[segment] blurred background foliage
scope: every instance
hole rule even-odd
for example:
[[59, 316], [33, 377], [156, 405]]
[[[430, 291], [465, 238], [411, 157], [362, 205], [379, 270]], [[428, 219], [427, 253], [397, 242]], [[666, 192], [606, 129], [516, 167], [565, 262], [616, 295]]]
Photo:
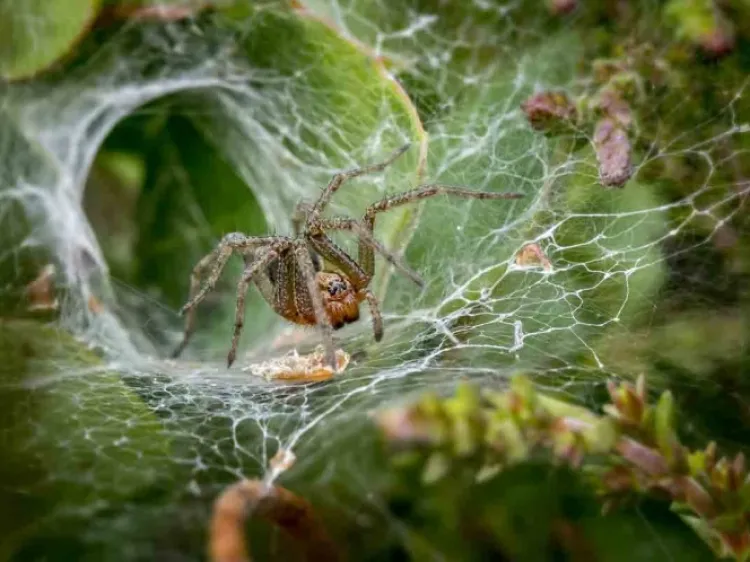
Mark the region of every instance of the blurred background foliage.
[[[386, 116], [417, 145], [388, 175], [416, 183], [425, 172], [419, 150], [429, 148], [431, 172], [443, 182], [534, 194], [543, 205], [506, 206], [464, 225], [460, 235], [444, 225], [462, 221], [448, 205], [399, 210], [379, 224], [379, 236], [388, 246], [405, 250], [408, 261], [430, 281], [419, 303], [444, 318], [462, 346], [444, 353], [443, 365], [489, 365], [504, 373], [520, 359], [535, 367], [529, 377], [553, 400], [573, 402], [599, 415], [611, 397], [605, 384], [613, 375], [627, 382], [645, 374], [653, 398], [667, 388], [680, 415], [666, 423], [690, 450], [704, 450], [712, 440], [727, 457], [750, 452], [750, 327], [750, 133], [750, 97], [750, 4], [743, 0], [575, 1], [524, 2], [508, 17], [488, 18], [479, 2], [348, 2], [348, 34], [336, 25], [336, 3], [91, 0], [0, 0], [0, 66], [4, 156], [40, 151], [23, 133], [11, 108], [34, 88], [72, 87], [78, 74], [99, 64], [113, 37], [125, 37], [124, 57], [178, 25], [236, 35], [235, 55], [287, 78], [305, 68], [305, 86], [285, 109], [289, 124], [302, 109], [296, 133], [306, 148], [294, 147], [300, 161], [320, 151], [347, 168], [353, 163], [336, 149], [358, 147]], [[208, 468], [201, 477], [210, 497], [172, 487], [187, 469], [171, 458], [225, 458], [235, 451], [226, 436], [256, 444], [284, 425], [238, 430], [220, 402], [186, 400], [178, 411], [164, 407], [164, 397], [127, 371], [105, 366], [106, 352], [83, 344], [56, 323], [57, 310], [29, 309], [40, 296], [27, 289], [54, 253], [42, 245], [26, 251], [23, 243], [37, 227], [13, 189], [39, 172], [10, 162], [0, 174], [0, 510], [0, 560], [203, 559], [212, 497], [240, 474]], [[440, 437], [393, 448], [398, 439], [363, 415], [325, 426], [326, 439], [297, 443], [296, 456], [308, 459], [280, 481], [312, 502], [342, 552], [355, 560], [713, 560], [718, 554], [750, 560], [750, 487], [744, 467], [733, 465], [741, 482], [714, 489], [717, 513], [702, 514], [647, 486], [630, 488], [628, 500], [602, 515], [601, 475], [592, 479], [587, 468], [622, 460], [611, 450], [573, 464], [529, 449], [478, 480], [476, 459], [457, 448], [471, 425], [458, 424]], [[295, 158], [269, 169], [264, 135], [242, 138], [232, 124], [231, 100], [197, 88], [161, 96], [123, 117], [102, 141], [88, 175], [81, 203], [114, 280], [146, 297], [139, 306], [176, 310], [186, 298], [191, 267], [227, 231], [263, 234], [281, 226], [300, 193], [286, 191], [275, 170], [306, 173]], [[445, 40], [457, 42], [450, 59], [431, 66], [409, 67], [414, 44], [394, 38], [387, 56], [372, 58], [379, 31], [407, 27], [414, 13], [440, 14], [426, 51]], [[487, 151], [467, 155], [458, 166], [440, 168], [468, 138], [480, 138], [473, 115], [497, 101], [525, 112], [524, 126], [509, 125]], [[200, 312], [204, 348], [224, 348], [230, 334], [234, 285], [240, 266], [232, 266]], [[523, 60], [526, 84], [566, 84], [565, 97], [525, 104], [537, 91], [516, 87], [517, 68], [493, 69], [481, 91], [466, 86], [470, 70], [493, 68], [509, 46]], [[401, 363], [435, 347], [417, 322], [404, 328], [382, 356], [372, 349], [371, 371]], [[252, 520], [247, 529], [256, 559], [289, 560], [300, 553], [267, 523]], [[538, 272], [508, 266], [515, 247], [553, 229], [556, 236], [541, 256], [555, 266], [542, 284]], [[511, 356], [483, 349], [484, 343], [512, 347], [514, 325], [492, 320], [503, 314], [523, 316], [527, 333], [554, 328]], [[441, 378], [430, 410], [438, 420], [463, 420], [467, 406]], [[254, 292], [249, 296], [246, 342], [265, 336], [274, 327], [274, 315]], [[376, 288], [391, 310], [410, 310], [404, 282], [379, 271]], [[445, 260], [460, 253], [469, 274], [481, 271], [456, 298], [444, 300], [452, 273]], [[248, 110], [281, 144], [292, 145], [285, 125], [262, 100]], [[523, 216], [528, 218], [491, 244], [493, 256], [468, 239], [485, 237], [490, 224], [504, 224]], [[632, 437], [667, 455], [655, 420], [650, 417]], [[485, 170], [498, 159], [515, 163], [506, 186], [494, 185]], [[372, 197], [355, 188], [342, 194], [341, 209], [362, 208]], [[705, 534], [706, 527], [738, 534], [736, 549], [725, 549]], [[500, 393], [507, 378], [489, 376], [474, 383]], [[391, 138], [374, 154], [358, 154], [354, 161], [369, 161], [399, 144]], [[603, 125], [623, 133], [619, 141], [595, 140]], [[582, 296], [574, 315], [557, 287]], [[355, 443], [357, 466], [335, 459]], [[357, 387], [355, 382], [331, 382], [330, 395]], [[91, 369], [105, 369], [94, 384], [78, 382]], [[627, 176], [623, 187], [601, 186], [619, 173]], [[180, 65], [180, 59], [154, 58], [148, 64]], [[190, 396], [189, 384], [170, 386], [170, 392]], [[670, 460], [670, 474], [687, 474], [685, 466]], [[218, 412], [205, 423], [195, 421], [205, 408]], [[165, 348], [173, 342], [156, 330], [151, 334]], [[494, 259], [498, 267], [477, 267], [483, 258]], [[374, 406], [364, 397], [346, 408]], [[49, 298], [71, 298], [62, 286]], [[465, 33], [483, 48], [455, 39]], [[197, 452], [187, 435], [200, 435]], [[564, 175], [549, 171], [566, 163]]]

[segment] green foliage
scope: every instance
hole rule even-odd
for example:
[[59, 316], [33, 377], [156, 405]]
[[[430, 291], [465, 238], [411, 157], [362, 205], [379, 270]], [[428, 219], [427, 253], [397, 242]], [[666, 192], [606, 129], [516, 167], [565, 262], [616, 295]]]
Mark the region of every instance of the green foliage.
[[[226, 163], [189, 120], [175, 115], [167, 118], [161, 128], [148, 139], [149, 146], [145, 180], [137, 208], [139, 232], [135, 252], [139, 257], [139, 270], [133, 277], [138, 285], [159, 287], [163, 300], [175, 308], [181, 304], [189, 287], [189, 278], [175, 279], [171, 272], [189, 270], [203, 255], [192, 250], [191, 246], [210, 248], [221, 233], [240, 231], [252, 235], [262, 235], [268, 231], [263, 213], [247, 186], [232, 167]], [[206, 233], [195, 224], [202, 222], [211, 225], [211, 231]], [[198, 220], [192, 212], [196, 204], [203, 215]]]
[[656, 504], [646, 503], [636, 508], [627, 508], [603, 517], [591, 488], [572, 470], [536, 462], [530, 462], [511, 467], [491, 479], [477, 483], [463, 475], [455, 475], [428, 487], [409, 475], [403, 475], [403, 486], [393, 490], [392, 508], [407, 525], [405, 541], [407, 556], [415, 560], [427, 560], [439, 552], [457, 561], [508, 559], [523, 561], [546, 560], [582, 561], [595, 559], [611, 562], [623, 562], [634, 559], [660, 561], [667, 551], [681, 560], [702, 561], [715, 560], [714, 556], [677, 517]]
[[[135, 392], [115, 373], [106, 369], [100, 357], [63, 331], [28, 320], [0, 320], [0, 426], [2, 438], [0, 442], [0, 480], [5, 484], [0, 489], [0, 533], [3, 537], [0, 558], [5, 560], [36, 533], [45, 531], [44, 515], [60, 510], [70, 512], [92, 508], [92, 498], [97, 498], [97, 513], [127, 501], [163, 481], [169, 475], [162, 470], [164, 459], [170, 458], [170, 442], [162, 433], [160, 421]], [[60, 374], [63, 367], [68, 375]]]
[[[336, 538], [356, 559], [707, 560], [717, 554], [748, 559], [748, 483], [743, 454], [719, 460], [716, 449], [750, 452], [747, 318], [750, 313], [750, 219], [747, 211], [750, 11], [745, 1], [531, 2], [236, 1], [0, 0], [0, 178], [0, 536], [0, 559], [198, 559], [213, 498], [223, 486], [243, 476], [269, 476], [274, 453], [289, 448], [298, 458], [282, 482], [312, 500]], [[359, 217], [368, 203], [427, 181], [526, 195], [522, 200], [464, 202], [437, 198], [379, 215], [375, 236], [425, 277], [423, 293], [379, 263], [372, 287], [386, 310], [386, 338], [375, 345], [367, 322], [337, 333], [339, 344], [353, 356], [349, 370], [320, 385], [283, 388], [255, 381], [243, 370], [222, 371], [210, 361], [227, 353], [241, 260], [235, 259], [200, 309], [194, 362], [164, 362], [182, 325], [175, 312], [186, 299], [192, 266], [229, 232], [290, 234], [290, 216], [298, 200], [315, 198], [334, 172], [376, 161], [408, 140], [413, 147], [385, 173], [352, 181], [336, 194], [329, 213]], [[253, 289], [249, 295], [242, 347], [265, 359], [284, 348], [308, 349], [319, 340], [281, 331], [282, 322]], [[29, 282], [48, 264], [56, 265], [59, 309], [42, 314], [30, 309]], [[285, 558], [267, 527], [252, 524], [252, 552]], [[400, 450], [384, 456], [367, 415], [375, 412]], [[605, 379], [640, 381], [645, 374], [655, 391], [651, 401], [642, 382], [604, 387]], [[392, 402], [415, 394], [415, 402], [391, 410]], [[354, 253], [353, 240], [336, 234], [336, 242]], [[509, 372], [526, 372], [506, 389]]]
[[730, 46], [732, 39], [732, 30], [731, 25], [719, 10], [715, 8], [714, 3], [708, 0], [671, 0], [665, 8], [666, 19], [676, 28], [677, 36], [704, 47], [708, 51], [722, 51]]
[[44, 0], [30, 0], [20, 3], [13, 0], [1, 0], [0, 5], [0, 79], [16, 79], [29, 77], [42, 71], [66, 55], [83, 36], [98, 13], [100, 0], [57, 0], [51, 3]]
[[[641, 377], [635, 386], [611, 383], [608, 387], [611, 403], [604, 406], [604, 416], [599, 417], [582, 408], [537, 393], [528, 379], [519, 375], [512, 380], [510, 389], [502, 393], [487, 391], [482, 395], [473, 387], [461, 386], [453, 398], [441, 399], [429, 395], [408, 408], [380, 413], [379, 424], [389, 442], [398, 452], [394, 460], [395, 465], [423, 466], [421, 480], [427, 486], [446, 479], [454, 488], [458, 479], [465, 486], [475, 487], [479, 498], [487, 497], [483, 490], [485, 483], [510, 467], [542, 458], [580, 470], [589, 484], [604, 500], [609, 508], [623, 502], [628, 494], [651, 493], [672, 503], [672, 509], [680, 513], [713, 548], [717, 556], [745, 560], [750, 556], [750, 482], [743, 455], [719, 459], [713, 442], [704, 450], [690, 452], [678, 440], [673, 396], [668, 392], [662, 393], [656, 405], [647, 404], [645, 380]], [[483, 533], [498, 541], [514, 560], [520, 555], [512, 550], [515, 534], [496, 530]], [[574, 544], [579, 549], [588, 542], [585, 526]], [[521, 559], [541, 559], [551, 556], [532, 552]], [[505, 500], [507, 494], [495, 493], [495, 501]], [[471, 527], [472, 523], [464, 521], [453, 528]], [[524, 549], [534, 541], [520, 541]], [[612, 553], [600, 553], [606, 559], [611, 559]], [[550, 518], [566, 518], [560, 512]], [[553, 490], [547, 491], [554, 497], [560, 493]], [[502, 521], [497, 515], [490, 523]], [[575, 560], [580, 551], [570, 553]], [[585, 501], [577, 497], [578, 507]], [[541, 528], [552, 529], [549, 522]]]

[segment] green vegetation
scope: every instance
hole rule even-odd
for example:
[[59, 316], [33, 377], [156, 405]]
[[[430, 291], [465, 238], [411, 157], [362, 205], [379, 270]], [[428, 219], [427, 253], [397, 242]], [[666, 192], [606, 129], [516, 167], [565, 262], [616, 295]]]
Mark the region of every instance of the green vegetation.
[[[0, 489], [0, 561], [203, 559], [213, 499], [235, 480], [268, 476], [279, 452], [291, 450], [297, 461], [279, 474], [278, 483], [309, 501], [341, 553], [356, 560], [713, 560], [750, 560], [750, 484], [744, 458], [750, 451], [750, 157], [750, 4], [743, 0], [687, 0], [622, 2], [250, 1], [0, 1]], [[368, 203], [428, 181], [525, 194], [521, 200], [465, 202], [438, 198], [378, 216], [376, 237], [406, 260], [428, 283], [422, 292], [380, 263], [372, 287], [387, 312], [384, 342], [373, 343], [368, 318], [336, 336], [353, 361], [346, 371], [321, 384], [289, 386], [257, 381], [243, 368], [257, 359], [318, 344], [314, 332], [291, 333], [253, 288], [248, 300], [241, 350], [251, 352], [229, 373], [216, 366], [229, 349], [240, 263], [233, 261], [199, 311], [199, 331], [183, 362], [164, 361], [177, 340], [192, 267], [227, 232], [288, 234], [295, 203], [315, 197], [335, 171], [377, 161], [408, 140], [412, 149], [381, 175], [354, 180], [336, 194], [332, 212], [359, 217]], [[251, 520], [246, 530], [255, 560], [298, 560], [300, 552], [265, 521]]]

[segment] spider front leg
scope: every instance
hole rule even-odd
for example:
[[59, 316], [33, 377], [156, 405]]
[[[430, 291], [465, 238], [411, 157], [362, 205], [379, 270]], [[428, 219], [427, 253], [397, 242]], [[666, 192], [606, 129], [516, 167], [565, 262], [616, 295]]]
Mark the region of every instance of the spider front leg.
[[[374, 236], [375, 219], [377, 214], [402, 205], [441, 194], [454, 196], [467, 199], [517, 199], [525, 196], [520, 193], [501, 193], [476, 191], [454, 186], [438, 184], [427, 184], [408, 191], [387, 197], [369, 206], [366, 211], [362, 221], [363, 226], [371, 237]], [[372, 245], [366, 238], [360, 238], [358, 253], [359, 264], [370, 276], [374, 275], [374, 254]]]
[[[404, 263], [402, 259], [388, 250], [372, 236], [371, 232], [356, 220], [342, 217], [336, 217], [328, 219], [318, 219], [308, 226], [310, 242], [315, 245], [317, 240], [325, 240], [324, 249], [332, 252], [331, 247], [338, 249], [340, 260], [346, 259], [349, 263], [354, 263], [356, 267], [368, 277], [368, 284], [374, 273], [374, 267], [367, 268], [356, 263], [342, 251], [336, 247], [328, 237], [323, 232], [327, 230], [344, 230], [352, 232], [358, 236], [361, 245], [365, 243], [371, 251], [377, 251], [387, 261], [420, 287], [424, 287], [424, 282], [416, 272]], [[316, 247], [317, 251], [326, 257], [324, 253]]]
[[317, 218], [329, 203], [332, 196], [345, 181], [360, 176], [381, 171], [394, 162], [399, 157], [407, 151], [412, 143], [408, 143], [393, 152], [385, 161], [375, 164], [335, 174], [328, 185], [321, 194], [319, 198], [310, 210], [309, 218]]
[[[316, 281], [316, 271], [306, 242], [303, 238], [295, 242], [294, 255], [298, 267], [304, 279], [312, 306], [317, 326], [320, 328], [325, 350], [325, 355], [326, 361], [333, 371], [337, 372], [337, 364], [332, 332], [332, 326]], [[294, 292], [294, 287], [292, 283], [291, 291]], [[298, 298], [295, 292], [294, 299]]]
[[371, 314], [374, 336], [375, 341], [378, 342], [383, 338], [383, 322], [379, 304], [377, 299], [370, 289], [365, 289], [364, 294], [369, 306]]
[[[318, 253], [335, 266], [349, 279], [357, 293], [366, 299], [370, 308], [373, 326], [374, 340], [381, 341], [383, 334], [383, 323], [378, 300], [368, 287], [373, 275], [364, 270], [328, 237], [322, 234], [309, 237], [309, 241]], [[324, 222], [324, 228], [343, 228], [342, 223], [351, 219], [331, 219]]]

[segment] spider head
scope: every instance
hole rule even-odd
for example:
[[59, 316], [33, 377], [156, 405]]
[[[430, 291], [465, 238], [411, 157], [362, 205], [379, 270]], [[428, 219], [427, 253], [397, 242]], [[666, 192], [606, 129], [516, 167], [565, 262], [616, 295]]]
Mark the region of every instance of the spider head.
[[342, 274], [330, 272], [318, 272], [316, 276], [319, 289], [323, 298], [323, 302], [334, 329], [338, 329], [349, 323], [359, 320], [359, 305], [362, 299], [348, 278]]

